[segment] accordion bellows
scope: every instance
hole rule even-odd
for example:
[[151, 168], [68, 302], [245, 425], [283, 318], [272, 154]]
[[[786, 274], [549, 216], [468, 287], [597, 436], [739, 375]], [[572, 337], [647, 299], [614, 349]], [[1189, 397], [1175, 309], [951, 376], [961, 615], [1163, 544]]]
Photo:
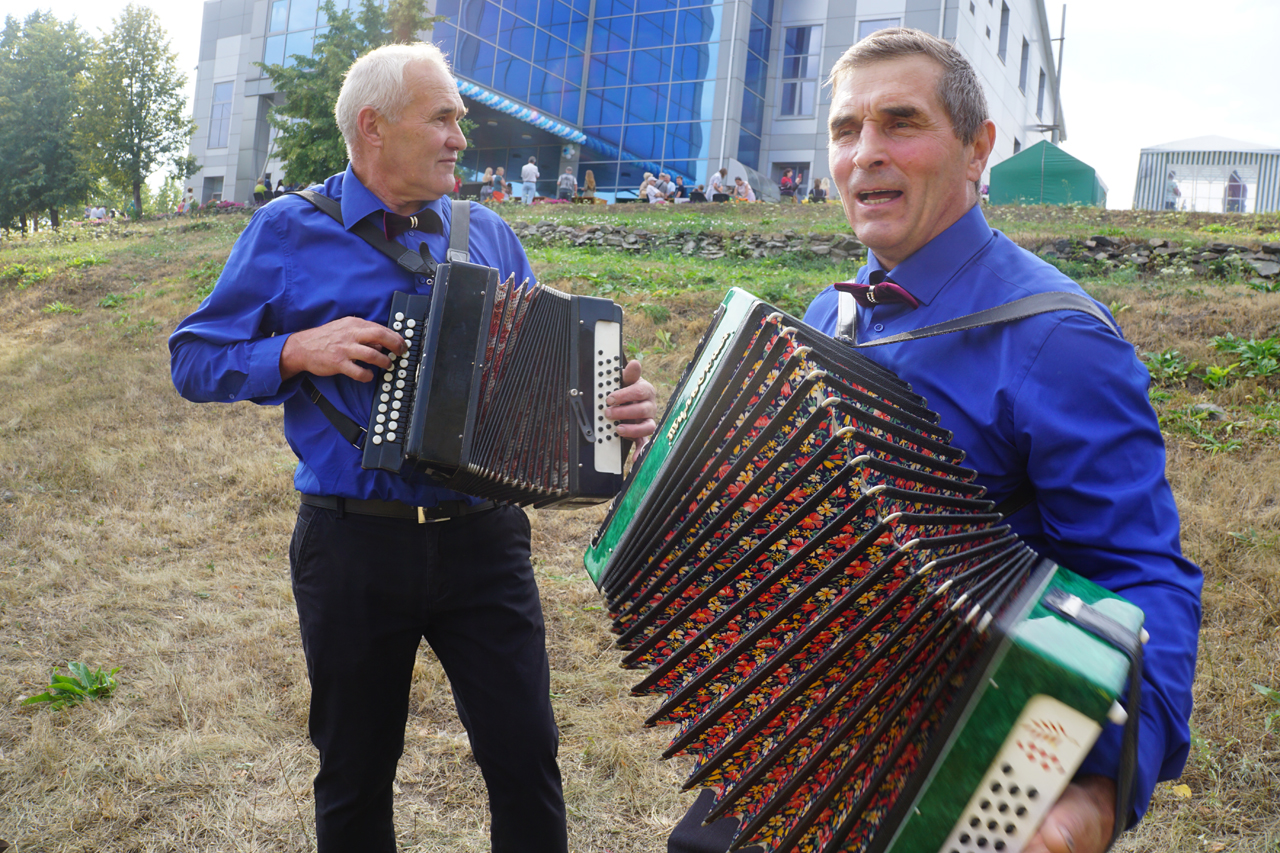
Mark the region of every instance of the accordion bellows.
[[1016, 851], [1024, 845], [1107, 721], [1124, 716], [1116, 701], [1128, 672], [1127, 658], [1059, 614], [1063, 600], [1093, 608], [1137, 633], [1142, 614], [1126, 602], [1037, 556], [1008, 531], [928, 404], [890, 372], [740, 290], [726, 299], [674, 394], [653, 442], [634, 468], [591, 545], [585, 564], [607, 600], [626, 666], [649, 669], [633, 692], [662, 697], [648, 722], [674, 727], [668, 756], [688, 755], [691, 772], [685, 787], [708, 786], [717, 792], [710, 818], [735, 817], [741, 822], [733, 846], [761, 845], [768, 851]]

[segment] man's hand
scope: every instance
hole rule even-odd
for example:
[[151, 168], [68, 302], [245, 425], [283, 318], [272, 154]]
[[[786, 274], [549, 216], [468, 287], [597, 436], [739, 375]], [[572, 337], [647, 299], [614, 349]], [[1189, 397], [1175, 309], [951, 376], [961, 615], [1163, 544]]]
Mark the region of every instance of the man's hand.
[[373, 380], [374, 373], [356, 362], [362, 362], [385, 369], [392, 363], [386, 352], [402, 354], [407, 351], [407, 346], [400, 335], [383, 325], [355, 317], [346, 317], [315, 328], [291, 334], [286, 341], [280, 356], [281, 380], [287, 380], [302, 372], [308, 372], [315, 376], [345, 375], [362, 382]]
[[606, 397], [605, 418], [620, 421], [616, 429], [621, 437], [635, 440], [638, 448], [643, 447], [647, 440], [656, 430], [655, 418], [657, 411], [655, 390], [649, 382], [641, 378], [641, 364], [633, 359], [625, 367], [622, 374], [623, 387]]
[[1024, 853], [1103, 853], [1112, 837], [1115, 817], [1116, 786], [1113, 779], [1095, 775], [1084, 777], [1070, 784], [1049, 812], [1038, 833], [1024, 849]]

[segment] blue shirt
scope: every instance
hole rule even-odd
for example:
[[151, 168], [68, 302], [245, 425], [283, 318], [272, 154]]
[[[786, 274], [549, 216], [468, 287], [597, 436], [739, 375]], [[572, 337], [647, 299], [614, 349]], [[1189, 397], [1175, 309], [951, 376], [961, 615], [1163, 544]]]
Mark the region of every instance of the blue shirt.
[[[262, 405], [284, 404], [284, 435], [299, 460], [293, 479], [300, 493], [401, 501], [422, 507], [463, 497], [458, 493], [432, 485], [424, 475], [403, 478], [388, 472], [361, 469], [361, 452], [347, 443], [319, 409], [298, 391], [302, 376], [282, 381], [278, 365], [287, 335], [351, 315], [386, 324], [393, 292], [430, 293], [429, 278], [413, 275], [347, 229], [370, 215], [380, 217], [385, 205], [348, 169], [329, 178], [317, 192], [340, 201], [345, 227], [298, 196], [283, 196], [258, 210], [234, 246], [214, 290], [175, 331], [169, 341], [173, 382], [183, 397], [196, 402], [249, 400]], [[497, 268], [503, 280], [513, 273], [517, 283], [535, 278], [519, 240], [502, 219], [486, 208], [473, 204], [469, 237], [470, 262]], [[343, 376], [312, 377], [322, 394], [356, 423], [367, 426], [376, 386]], [[442, 217], [443, 234], [409, 231], [397, 240], [415, 250], [423, 242], [437, 263], [446, 257], [452, 210], [444, 198], [425, 205]]]
[[[992, 500], [1001, 501], [1028, 477], [1035, 489], [1035, 503], [1010, 517], [1013, 529], [1037, 552], [1119, 594], [1143, 609], [1151, 638], [1146, 648], [1134, 819], [1143, 815], [1156, 781], [1179, 776], [1189, 750], [1188, 722], [1200, 619], [1201, 570], [1181, 555], [1177, 507], [1166, 479], [1163, 438], [1147, 395], [1149, 376], [1130, 345], [1093, 317], [1077, 312], [1053, 312], [1010, 323], [859, 350], [910, 383], [938, 413]], [[920, 301], [918, 309], [895, 303], [857, 309], [857, 342], [864, 343], [1047, 291], [1084, 292], [1059, 271], [990, 228], [977, 205], [952, 226], [893, 269], [890, 277]], [[1109, 725], [1080, 770], [1115, 777], [1121, 729]], [[838, 292], [830, 286], [816, 297], [803, 319], [828, 335], [836, 331]], [[881, 266], [872, 253], [856, 279], [862, 284]]]

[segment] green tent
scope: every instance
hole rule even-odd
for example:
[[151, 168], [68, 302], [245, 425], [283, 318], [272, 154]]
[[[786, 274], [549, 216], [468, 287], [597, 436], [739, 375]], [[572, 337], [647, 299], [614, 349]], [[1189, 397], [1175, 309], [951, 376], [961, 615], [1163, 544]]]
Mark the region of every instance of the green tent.
[[993, 204], [1081, 204], [1105, 207], [1107, 188], [1092, 167], [1068, 154], [1048, 141], [1040, 141], [991, 168], [989, 200]]

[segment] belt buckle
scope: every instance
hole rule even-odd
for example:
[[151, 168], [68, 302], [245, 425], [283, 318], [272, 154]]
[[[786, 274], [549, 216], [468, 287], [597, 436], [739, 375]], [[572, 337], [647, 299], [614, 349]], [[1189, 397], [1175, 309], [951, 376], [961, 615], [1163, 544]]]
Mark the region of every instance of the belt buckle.
[[426, 517], [425, 508], [419, 505], [417, 508], [418, 524], [431, 523], [436, 523], [448, 520], [447, 516], [432, 518]]

